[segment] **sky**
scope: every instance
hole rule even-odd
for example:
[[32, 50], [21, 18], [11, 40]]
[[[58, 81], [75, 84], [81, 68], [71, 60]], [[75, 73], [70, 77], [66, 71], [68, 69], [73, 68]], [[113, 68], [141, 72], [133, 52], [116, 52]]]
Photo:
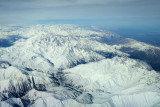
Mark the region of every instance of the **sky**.
[[136, 19], [140, 21], [146, 19], [144, 20], [149, 20], [151, 19], [155, 21], [155, 20], [159, 20], [160, 16], [160, 0], [0, 0], [0, 22], [1, 24], [6, 23], [28, 23], [45, 21], [50, 20], [79, 20], [77, 19], [86, 20], [109, 20], [112, 22], [122, 20], [129, 20]]

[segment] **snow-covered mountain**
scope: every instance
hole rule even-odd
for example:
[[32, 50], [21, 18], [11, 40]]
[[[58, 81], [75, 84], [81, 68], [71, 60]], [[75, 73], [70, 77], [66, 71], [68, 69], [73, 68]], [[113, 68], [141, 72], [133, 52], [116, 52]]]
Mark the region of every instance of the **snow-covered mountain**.
[[85, 106], [98, 107], [160, 107], [160, 75], [158, 71], [160, 71], [160, 48], [131, 39], [122, 37], [116, 34], [98, 29], [94, 27], [87, 28], [69, 24], [67, 25], [39, 25], [27, 27], [19, 26], [0, 26], [0, 102], [0, 106], [5, 107], [9, 106], [34, 107], [81, 107]]

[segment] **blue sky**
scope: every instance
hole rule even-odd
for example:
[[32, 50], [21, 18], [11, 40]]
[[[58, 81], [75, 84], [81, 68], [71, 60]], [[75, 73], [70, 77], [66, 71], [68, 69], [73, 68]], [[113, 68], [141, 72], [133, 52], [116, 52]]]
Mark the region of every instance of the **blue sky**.
[[160, 0], [0, 0], [0, 23], [28, 23], [51, 20], [55, 20], [60, 19], [58, 20], [69, 19], [69, 20], [76, 19], [83, 19], [110, 20], [114, 21], [114, 20], [118, 21], [119, 20], [133, 20], [131, 19], [144, 20], [142, 19], [150, 20], [148, 19], [155, 20], [153, 19], [159, 20], [160, 16]]

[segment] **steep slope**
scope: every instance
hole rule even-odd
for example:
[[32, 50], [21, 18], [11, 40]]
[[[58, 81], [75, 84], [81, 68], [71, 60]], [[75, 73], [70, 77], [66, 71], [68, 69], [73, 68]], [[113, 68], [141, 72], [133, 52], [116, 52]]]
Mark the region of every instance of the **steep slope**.
[[[74, 25], [38, 25], [29, 27], [15, 26], [0, 26], [0, 39], [6, 39], [12, 42], [12, 45], [0, 46], [0, 94], [1, 106], [30, 106], [34, 107], [47, 106], [45, 107], [54, 106], [64, 106], [68, 107], [72, 105], [75, 106], [90, 106], [94, 107], [97, 106], [120, 107], [144, 107], [158, 106], [160, 103], [159, 90], [160, 92], [160, 75], [155, 71], [160, 69], [159, 56], [160, 48], [136, 41], [132, 39], [124, 38], [110, 32], [99, 30], [84, 28]], [[15, 40], [10, 40], [11, 36]]]

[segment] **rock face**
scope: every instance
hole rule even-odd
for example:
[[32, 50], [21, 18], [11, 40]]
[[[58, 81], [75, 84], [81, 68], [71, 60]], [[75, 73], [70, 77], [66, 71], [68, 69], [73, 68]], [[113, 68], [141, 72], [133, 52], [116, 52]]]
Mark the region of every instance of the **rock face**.
[[89, 106], [92, 107], [140, 107], [160, 107], [160, 76], [159, 72], [160, 68], [160, 48], [156, 47], [131, 39], [122, 37], [113, 33], [97, 29], [85, 28], [74, 25], [37, 25], [35, 26], [26, 27], [18, 26], [0, 26], [0, 43], [4, 40], [10, 41], [12, 45], [4, 45], [0, 44], [0, 107], [14, 106], [21, 107], [68, 107], [72, 106], [77, 107]]

